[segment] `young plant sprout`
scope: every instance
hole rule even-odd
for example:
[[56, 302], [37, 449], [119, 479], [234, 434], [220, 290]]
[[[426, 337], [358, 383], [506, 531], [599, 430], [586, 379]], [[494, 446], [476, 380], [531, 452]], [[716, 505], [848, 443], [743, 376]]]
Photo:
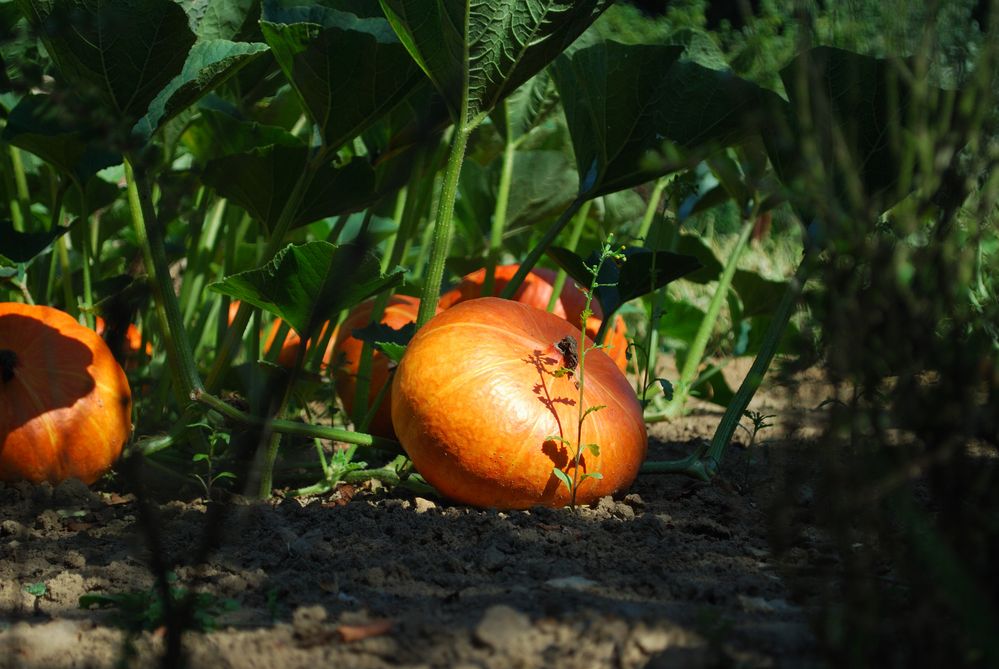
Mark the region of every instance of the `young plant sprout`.
[[575, 385], [579, 392], [577, 401], [578, 413], [576, 439], [575, 445], [560, 435], [551, 435], [550, 439], [572, 449], [573, 456], [571, 460], [572, 476], [555, 465], [552, 472], [570, 492], [570, 508], [575, 509], [576, 495], [579, 486], [587, 479], [602, 479], [601, 472], [589, 472], [579, 473], [585, 450], [597, 457], [600, 453], [600, 446], [596, 443], [582, 444], [582, 429], [585, 418], [589, 415], [603, 409], [606, 405], [585, 406], [584, 399], [585, 375], [585, 363], [587, 354], [593, 350], [605, 348], [605, 345], [587, 345], [585, 330], [586, 323], [593, 314], [591, 307], [595, 289], [611, 284], [599, 283], [599, 275], [604, 263], [609, 260], [619, 264], [625, 262], [625, 255], [615, 248], [612, 234], [602, 246], [596, 265], [586, 265], [592, 277], [589, 288], [580, 287], [587, 301], [580, 317], [580, 331], [578, 343], [567, 336], [555, 344], [555, 348], [562, 355], [563, 365], [554, 373], [558, 377], [569, 375], [575, 378]]

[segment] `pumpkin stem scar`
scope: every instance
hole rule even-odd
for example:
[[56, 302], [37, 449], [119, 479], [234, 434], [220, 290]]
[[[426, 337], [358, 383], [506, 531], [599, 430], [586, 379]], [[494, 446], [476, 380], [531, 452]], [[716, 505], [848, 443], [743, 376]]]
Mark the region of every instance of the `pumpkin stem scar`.
[[5, 383], [11, 381], [14, 376], [14, 370], [18, 361], [16, 353], [12, 350], [6, 349], [0, 349], [0, 378]]

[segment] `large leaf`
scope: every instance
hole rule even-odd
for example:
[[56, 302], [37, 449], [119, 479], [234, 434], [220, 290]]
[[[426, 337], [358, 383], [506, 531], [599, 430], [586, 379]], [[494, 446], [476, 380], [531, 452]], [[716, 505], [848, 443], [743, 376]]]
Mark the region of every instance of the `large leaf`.
[[182, 138], [184, 144], [199, 163], [206, 163], [213, 159], [276, 145], [291, 147], [303, 147], [302, 141], [282, 128], [239, 119], [224, 111], [202, 107], [198, 118], [188, 126]]
[[249, 32], [250, 27], [259, 15], [259, 0], [178, 0], [187, 13], [193, 30], [200, 39], [209, 40], [219, 39], [228, 40], [235, 40]]
[[[236, 203], [269, 229], [273, 228], [306, 163], [308, 152], [307, 147], [270, 146], [259, 150], [225, 156], [211, 161], [206, 167], [203, 177], [205, 184], [215, 188], [220, 194]], [[330, 216], [359, 210], [369, 205], [377, 197], [374, 191], [374, 172], [368, 163], [360, 159], [356, 159], [339, 169], [327, 164], [318, 171], [299, 208], [293, 225], [303, 225]]]
[[0, 264], [7, 264], [26, 263], [44, 251], [51, 243], [70, 230], [70, 227], [54, 226], [52, 230], [44, 232], [22, 232], [15, 230], [11, 221], [0, 219]]
[[180, 112], [191, 105], [208, 92], [236, 73], [241, 68], [268, 49], [265, 43], [240, 43], [215, 39], [196, 43], [191, 49], [180, 73], [171, 80], [150, 103], [148, 111], [137, 123], [132, 132], [145, 141], [159, 128]]
[[[780, 72], [790, 103], [781, 107], [783, 114], [774, 114], [775, 128], [764, 136], [771, 161], [782, 181], [794, 190], [799, 180], [810, 190], [811, 204], [804, 204], [806, 221], [832, 203], [851, 202], [865, 210], [865, 199], [874, 205], [875, 213], [885, 210], [907, 194], [897, 188], [905, 156], [915, 154], [914, 142], [921, 141], [911, 127], [914, 117], [910, 112], [913, 96], [907, 75], [895, 63], [830, 47], [816, 47], [800, 54]], [[955, 92], [937, 89], [922, 83], [928, 100], [935, 100], [935, 107], [925, 110], [933, 123], [948, 122]]]
[[491, 117], [501, 136], [512, 141], [520, 139], [545, 120], [558, 108], [558, 97], [554, 82], [547, 70], [543, 70], [517, 89], [499, 105], [494, 110]]
[[359, 17], [352, 13], [316, 5], [284, 9], [267, 6], [261, 28], [279, 64], [320, 130], [324, 143], [333, 150], [357, 135], [406, 96], [415, 86], [425, 80], [386, 20], [381, 17]]
[[[695, 271], [702, 265], [695, 257], [663, 251], [654, 252], [648, 249], [636, 247], [624, 248], [625, 261], [620, 265], [606, 260], [601, 266], [598, 281], [601, 285], [596, 288], [595, 294], [606, 314], [611, 314], [626, 302], [654, 291], [685, 275]], [[578, 283], [583, 286], [590, 286], [593, 276], [587, 268], [595, 266], [599, 259], [595, 252], [585, 261], [571, 250], [560, 247], [552, 247], [547, 250], [548, 255]]]
[[736, 270], [732, 280], [732, 286], [740, 298], [741, 308], [740, 318], [748, 318], [756, 316], [768, 316], [773, 314], [787, 289], [787, 282], [769, 280], [754, 272], [743, 270]]
[[62, 73], [74, 83], [97, 92], [112, 113], [130, 125], [145, 114], [151, 102], [170, 81], [181, 72], [195, 38], [183, 9], [171, 0], [134, 0], [114, 2], [99, 0], [15, 0], [41, 35], [47, 49]]
[[121, 162], [121, 156], [104, 148], [97, 131], [93, 129], [81, 128], [66, 108], [52, 103], [48, 95], [28, 95], [23, 98], [11, 112], [1, 138], [36, 155], [57, 168], [80, 184], [86, 183], [88, 179], [102, 169]]
[[[696, 156], [742, 139], [760, 123], [770, 93], [727, 71], [715, 70], [690, 61], [680, 61], [681, 47], [664, 45], [628, 45], [606, 41], [558, 58], [552, 71], [561, 96], [572, 139], [581, 180], [580, 195], [592, 197], [635, 186], [685, 166], [685, 156]], [[664, 158], [663, 151], [668, 148], [679, 151], [680, 158]]]
[[404, 270], [397, 267], [384, 274], [380, 273], [380, 258], [354, 245], [335, 246], [326, 242], [317, 241], [298, 245], [290, 245], [281, 251], [265, 266], [230, 276], [209, 286], [213, 290], [259, 307], [283, 319], [301, 335], [308, 336], [317, 323], [323, 323], [341, 310], [349, 308], [378, 293], [402, 283]]
[[502, 99], [541, 70], [579, 36], [610, 3], [606, 0], [509, 0], [505, 2], [491, 2], [484, 0], [380, 0], [383, 10], [405, 46], [445, 99], [453, 120], [462, 119], [474, 127]]

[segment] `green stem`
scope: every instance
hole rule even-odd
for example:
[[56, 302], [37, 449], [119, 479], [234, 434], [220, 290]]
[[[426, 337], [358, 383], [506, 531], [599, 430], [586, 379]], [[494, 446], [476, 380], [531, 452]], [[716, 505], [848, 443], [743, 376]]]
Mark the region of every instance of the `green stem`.
[[493, 218], [491, 223], [490, 238], [490, 244], [487, 257], [486, 272], [481, 295], [492, 295], [495, 276], [495, 270], [501, 248], [503, 235], [506, 225], [508, 205], [513, 172], [515, 153], [515, 143], [509, 138], [509, 128], [501, 165], [501, 170]]
[[78, 319], [79, 313], [78, 305], [72, 284], [72, 269], [68, 252], [66, 236], [62, 235], [56, 242], [56, 251], [58, 255], [62, 280], [63, 295], [66, 311], [76, 319]]
[[499, 296], [505, 299], [511, 299], [524, 280], [547, 249], [554, 241], [558, 235], [583, 205], [585, 201], [581, 196], [577, 197], [547, 231], [521, 264], [518, 270], [503, 290]]
[[178, 395], [188, 397], [194, 390], [203, 388], [194, 359], [190, 341], [187, 335], [169, 271], [162, 228], [156, 220], [144, 175], [135, 173], [131, 159], [126, 157], [124, 163], [129, 208], [138, 245], [141, 250], [149, 283], [152, 289], [155, 309], [162, 331], [167, 358], [175, 377]]
[[[798, 298], [807, 279], [809, 258], [805, 256], [794, 277], [788, 284], [764, 335], [760, 350], [745, 378], [726, 409], [706, 452], [697, 452], [681, 460], [644, 463], [641, 469], [642, 473], [686, 473], [707, 481], [717, 473], [725, 450], [729, 444], [748, 406], [760, 385], [774, 356], [792, 315]], [[646, 416], [646, 422], [654, 422], [664, 416]]]
[[455, 127], [450, 153], [438, 203], [436, 219], [433, 229], [433, 238], [417, 321], [417, 328], [422, 327], [436, 312], [446, 259], [451, 244], [452, 220], [458, 184], [468, 138], [473, 127], [467, 125], [464, 116]]
[[[355, 483], [374, 479], [389, 485], [403, 487], [421, 495], [439, 495], [435, 488], [426, 483], [419, 475], [414, 475], [402, 477], [394, 467], [389, 465], [380, 468], [367, 470], [354, 470], [343, 473], [337, 478], [335, 482]], [[334, 487], [329, 483], [323, 482], [295, 491], [295, 496], [299, 497], [323, 494], [330, 491]]]
[[17, 147], [9, 146], [9, 153], [14, 180], [15, 192], [16, 206], [11, 206], [10, 210], [13, 227], [18, 231], [26, 231], [26, 225], [30, 218], [30, 195], [20, 151]]
[[775, 312], [767, 328], [759, 351], [750, 369], [726, 410], [713, 437], [706, 457], [712, 462], [719, 463], [727, 446], [730, 442], [744, 413], [763, 380], [793, 314], [795, 305], [807, 278], [809, 267], [809, 259], [807, 255], [802, 261], [793, 279], [789, 281]]
[[83, 227], [80, 233], [82, 256], [82, 311], [85, 323], [89, 328], [93, 329], [95, 324], [93, 310], [92, 271], [93, 255], [89, 230], [89, 212], [85, 188], [79, 185], [78, 190], [80, 195], [81, 205], [80, 219], [83, 223]]
[[648, 236], [662, 197], [664, 190], [673, 179], [675, 175], [670, 175], [657, 180], [654, 187], [640, 226], [637, 237], [645, 242], [646, 248], [652, 248], [648, 243]]
[[[214, 395], [200, 390], [192, 394], [191, 399], [212, 409], [226, 418], [247, 426], [269, 426], [273, 432], [309, 438], [316, 438], [368, 447], [396, 454], [402, 453], [401, 445], [393, 440], [343, 429], [280, 419], [270, 420], [249, 414], [233, 407]], [[143, 451], [148, 454], [160, 448], [148, 448]]]
[[[574, 224], [570, 231], [570, 237], [565, 247], [571, 251], [575, 251], [577, 247], [586, 223], [593, 200], [587, 200], [580, 208], [574, 220]], [[566, 281], [568, 277], [568, 273], [563, 269], [558, 270], [553, 286], [553, 290], [547, 306], [547, 311], [552, 312], [560, 297]]]
[[710, 337], [713, 333], [716, 322], [726, 298], [740, 258], [747, 244], [753, 229], [752, 219], [744, 223], [737, 241], [730, 254], [704, 317], [687, 353], [673, 399], [667, 405], [666, 414], [675, 418], [683, 413]]

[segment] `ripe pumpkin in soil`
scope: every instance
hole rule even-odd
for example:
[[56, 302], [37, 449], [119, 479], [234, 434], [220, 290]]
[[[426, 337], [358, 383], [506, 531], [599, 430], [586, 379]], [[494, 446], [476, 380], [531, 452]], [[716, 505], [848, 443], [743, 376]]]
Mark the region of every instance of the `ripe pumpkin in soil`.
[[100, 336], [65, 313], [54, 308], [0, 302], [0, 481], [20, 480], [57, 482], [74, 477], [89, 485], [105, 474], [119, 456], [131, 433], [131, 393], [125, 374]]
[[[436, 315], [414, 336], [397, 370], [392, 391], [392, 416], [398, 438], [421, 474], [443, 494], [459, 502], [481, 507], [524, 508], [536, 505], [563, 506], [570, 501], [570, 493], [552, 471], [555, 466], [572, 476], [572, 460], [577, 434], [579, 393], [573, 378], [553, 374], [564, 362], [554, 345], [567, 335], [578, 340], [579, 330], [553, 314], [512, 301], [486, 297], [461, 303]], [[600, 472], [602, 479], [589, 478], [578, 484], [576, 502], [585, 504], [631, 485], [646, 454], [647, 438], [642, 410], [627, 378], [602, 350], [593, 350], [585, 358], [584, 406], [606, 405], [583, 420], [582, 444], [598, 443], [599, 456], [584, 450], [580, 473]], [[548, 438], [556, 434], [571, 442], [573, 449]]]
[[[545, 311], [552, 295], [557, 273], [551, 269], [535, 267], [531, 270], [513, 296], [513, 300]], [[565, 283], [552, 312], [578, 328], [586, 302], [584, 294], [575, 285], [570, 277]], [[483, 268], [464, 276], [455, 288], [442, 295], [440, 301], [441, 308], [445, 309], [462, 302], [481, 297], [487, 269]], [[609, 347], [605, 351], [624, 373], [627, 369], [627, 345], [626, 328], [623, 318], [616, 316], [613, 329], [606, 335], [604, 343]], [[496, 266], [492, 295], [496, 296], [505, 288], [519, 268], [519, 264]], [[603, 319], [600, 303], [594, 300], [590, 303], [593, 314], [587, 321], [586, 334], [595, 338]]]
[[[364, 343], [353, 336], [353, 330], [363, 328], [370, 323], [375, 299], [371, 299], [358, 305], [351, 310], [339, 328], [333, 350], [335, 382], [338, 395], [348, 416], [353, 414], [360, 361]], [[419, 298], [403, 295], [392, 295], [380, 321], [394, 330], [416, 321], [420, 303]], [[391, 390], [389, 388], [368, 428], [370, 434], [390, 438], [395, 438], [391, 414]], [[369, 385], [368, 406], [373, 404], [381, 388], [387, 383], [389, 374], [389, 359], [378, 351], [373, 351], [371, 377]]]

